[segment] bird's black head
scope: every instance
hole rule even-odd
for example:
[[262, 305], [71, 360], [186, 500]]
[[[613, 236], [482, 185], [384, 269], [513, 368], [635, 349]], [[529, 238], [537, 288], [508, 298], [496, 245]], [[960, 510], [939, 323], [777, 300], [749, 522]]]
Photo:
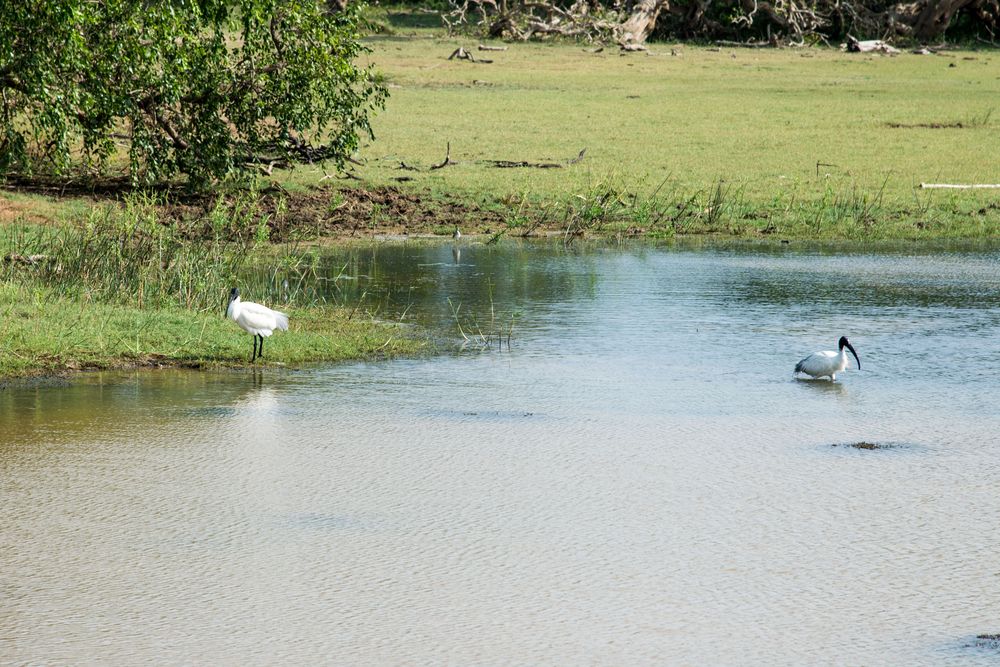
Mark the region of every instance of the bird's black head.
[[224, 310], [224, 317], [228, 315], [229, 307], [235, 299], [239, 298], [239, 292], [238, 288], [234, 287], [231, 290], [229, 299], [226, 307]]
[[841, 351], [846, 347], [851, 353], [854, 357], [857, 363], [859, 371], [861, 369], [861, 365], [860, 360], [855, 350], [849, 341], [846, 336], [842, 336], [839, 340], [838, 344]]

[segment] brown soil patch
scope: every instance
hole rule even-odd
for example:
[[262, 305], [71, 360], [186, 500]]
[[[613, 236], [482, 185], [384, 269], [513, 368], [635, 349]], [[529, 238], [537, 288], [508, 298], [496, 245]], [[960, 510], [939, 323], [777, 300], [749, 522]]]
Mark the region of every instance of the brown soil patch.
[[[464, 233], [493, 233], [502, 228], [503, 216], [498, 212], [452, 198], [433, 196], [428, 193], [408, 192], [392, 187], [338, 189], [334, 187], [289, 192], [277, 185], [260, 193], [251, 215], [255, 219], [266, 216], [271, 240], [278, 241], [299, 238], [331, 237], [342, 238], [396, 235], [450, 235], [456, 226]], [[167, 203], [158, 207], [165, 223], [176, 224], [192, 238], [214, 236], [209, 217], [222, 195], [231, 205], [240, 198], [234, 194], [193, 195], [174, 187], [159, 187], [153, 191]], [[70, 186], [44, 182], [8, 182], [6, 188], [12, 191], [39, 194], [58, 200], [85, 199], [95, 204], [121, 202], [132, 190], [125, 181], [110, 180], [98, 185]], [[15, 202], [0, 196], [0, 225], [19, 218], [42, 222], [47, 221], [45, 213], [30, 202]], [[246, 234], [245, 230], [230, 230]]]
[[[267, 216], [271, 239], [275, 241], [318, 237], [356, 238], [391, 235], [432, 235], [450, 234], [457, 226], [465, 233], [491, 233], [499, 228], [503, 220], [499, 213], [454, 200], [435, 198], [427, 194], [404, 192], [390, 186], [371, 189], [340, 189], [330, 188], [291, 193], [276, 189], [264, 192], [257, 203], [259, 214]], [[202, 236], [213, 233], [207, 216], [217, 203], [214, 197], [168, 204], [160, 207], [164, 217], [187, 229], [192, 236]]]
[[22, 202], [12, 201], [0, 196], [0, 224], [7, 224], [18, 220], [35, 223], [43, 223], [48, 220], [33, 210], [30, 204]]

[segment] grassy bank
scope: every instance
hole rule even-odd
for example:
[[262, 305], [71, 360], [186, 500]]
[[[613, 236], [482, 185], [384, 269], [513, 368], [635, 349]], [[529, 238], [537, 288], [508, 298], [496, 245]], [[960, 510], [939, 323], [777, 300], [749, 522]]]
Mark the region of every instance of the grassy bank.
[[[392, 92], [387, 110], [376, 119], [377, 140], [362, 152], [367, 164], [355, 172], [370, 185], [425, 190], [435, 197], [455, 193], [478, 203], [504, 202], [510, 225], [524, 227], [527, 218], [547, 217], [548, 226], [667, 235], [676, 233], [773, 234], [803, 238], [893, 238], [980, 237], [1000, 232], [1000, 190], [957, 191], [919, 189], [920, 182], [1000, 183], [1000, 55], [992, 51], [949, 51], [934, 55], [902, 54], [896, 57], [850, 54], [830, 49], [739, 49], [651, 43], [649, 52], [621, 56], [614, 47], [598, 52], [581, 44], [510, 44], [505, 52], [476, 52], [476, 38], [447, 38], [441, 30], [411, 29], [413, 17], [397, 13], [386, 20], [395, 33], [371, 39], [372, 60], [384, 72]], [[566, 163], [586, 148], [582, 161], [562, 168], [495, 167], [490, 160]], [[494, 61], [488, 64], [446, 59], [460, 45]], [[292, 181], [306, 185], [323, 177], [306, 169], [292, 174]], [[448, 142], [455, 165], [429, 170], [443, 161]]]
[[140, 204], [118, 209], [96, 209], [82, 226], [42, 227], [30, 225], [0, 225], [0, 303], [0, 379], [84, 369], [169, 366], [201, 367], [246, 365], [250, 359], [251, 337], [222, 315], [229, 286], [241, 285], [245, 296], [290, 313], [290, 331], [277, 333], [267, 341], [265, 364], [297, 364], [306, 362], [377, 358], [417, 353], [428, 345], [417, 331], [377, 320], [360, 310], [332, 303], [304, 283], [315, 270], [314, 259], [304, 251], [260, 243], [249, 226], [246, 234], [193, 242], [178, 236], [174, 228], [162, 225], [150, 207]]

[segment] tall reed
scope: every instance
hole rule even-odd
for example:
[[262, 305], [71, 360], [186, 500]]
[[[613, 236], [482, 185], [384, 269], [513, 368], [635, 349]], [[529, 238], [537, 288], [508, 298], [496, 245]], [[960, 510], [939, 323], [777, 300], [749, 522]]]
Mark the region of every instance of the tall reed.
[[82, 225], [55, 227], [13, 223], [0, 229], [0, 244], [6, 256], [0, 264], [0, 279], [25, 284], [40, 283], [55, 290], [57, 294], [103, 302], [122, 303], [145, 308], [172, 306], [198, 310], [218, 308], [234, 284], [258, 298], [276, 303], [312, 303], [323, 299], [312, 286], [318, 260], [314, 254], [286, 248], [277, 250], [267, 243], [267, 219], [257, 211], [241, 204], [217, 206], [208, 216], [212, 231], [208, 238], [194, 240], [186, 239], [176, 225], [163, 223], [154, 201], [144, 197], [134, 197], [121, 206], [95, 207]]

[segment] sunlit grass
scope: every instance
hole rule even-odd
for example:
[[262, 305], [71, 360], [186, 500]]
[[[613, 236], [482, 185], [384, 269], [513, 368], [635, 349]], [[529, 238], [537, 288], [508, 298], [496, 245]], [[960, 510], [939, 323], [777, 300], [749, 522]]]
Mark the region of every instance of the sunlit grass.
[[[357, 180], [340, 178], [329, 165], [306, 165], [276, 176], [291, 198], [317, 187], [396, 187], [421, 194], [424, 215], [417, 231], [450, 234], [452, 229], [429, 222], [445, 200], [456, 199], [498, 213], [503, 224], [471, 218], [462, 230], [498, 236], [548, 232], [665, 238], [680, 234], [858, 239], [978, 238], [1000, 234], [1000, 190], [925, 190], [920, 183], [1000, 183], [1000, 56], [991, 51], [951, 51], [925, 57], [907, 53], [895, 57], [849, 54], [831, 49], [740, 49], [653, 43], [649, 52], [621, 56], [613, 46], [596, 53], [591, 45], [568, 43], [507, 44], [508, 51], [481, 53], [494, 61], [488, 64], [446, 59], [458, 45], [474, 50], [478, 37], [447, 37], [431, 15], [394, 12], [380, 17], [392, 32], [370, 38], [370, 59], [383, 74], [391, 94], [387, 109], [375, 118], [376, 138], [357, 153], [363, 164], [349, 166]], [[43, 222], [78, 217], [89, 201], [4, 194], [0, 201], [0, 218]], [[491, 160], [566, 164], [563, 168], [497, 168]], [[375, 233], [382, 220], [374, 209], [356, 225]], [[430, 170], [443, 161], [450, 143], [453, 166]], [[587, 153], [577, 164], [567, 164], [585, 148]]]
[[[142, 309], [132, 306], [75, 300], [59, 296], [46, 287], [0, 283], [0, 379], [75, 370], [165, 366], [206, 367], [246, 365], [251, 354], [251, 338], [223, 316], [221, 307], [214, 312], [172, 308]], [[391, 324], [376, 322], [341, 307], [289, 307], [290, 331], [279, 332], [267, 340], [263, 365], [379, 358], [417, 353], [427, 345], [413, 332]]]
[[[413, 354], [427, 346], [416, 330], [377, 321], [365, 310], [332, 303], [316, 291], [315, 258], [310, 252], [268, 245], [259, 233], [259, 218], [227, 211], [219, 220], [227, 226], [223, 237], [193, 242], [182, 238], [174, 228], [162, 224], [152, 207], [140, 201], [122, 208], [95, 208], [82, 224], [57, 227], [20, 223], [0, 226], [0, 374], [0, 378], [72, 370], [166, 365], [200, 367], [248, 363], [252, 338], [223, 316], [229, 287], [240, 286], [246, 298], [289, 312], [290, 331], [277, 333], [267, 342], [266, 363], [297, 364], [312, 361], [333, 361]], [[231, 225], [244, 225], [244, 234]]]
[[[448, 38], [423, 30], [414, 35], [372, 38], [372, 61], [384, 72], [392, 94], [386, 111], [375, 120], [376, 140], [360, 152], [367, 164], [355, 170], [367, 183], [458, 194], [487, 205], [509, 199], [569, 203], [612, 189], [624, 200], [660, 198], [659, 208], [689, 207], [671, 232], [753, 234], [761, 231], [819, 237], [974, 236], [997, 233], [1000, 213], [987, 205], [1000, 199], [1000, 191], [920, 191], [920, 182], [1000, 183], [1000, 119], [1000, 56], [987, 51], [889, 57], [848, 54], [826, 49], [720, 49], [653, 43], [648, 54], [619, 55], [613, 47], [596, 54], [577, 44], [511, 44], [507, 52], [489, 52], [492, 65], [446, 59], [457, 45], [475, 48], [476, 38]], [[582, 162], [562, 169], [496, 169], [487, 160], [567, 161], [586, 148]], [[322, 170], [303, 168], [289, 175], [295, 183], [319, 182]], [[449, 141], [455, 166], [428, 170], [443, 159]], [[714, 203], [728, 208], [720, 216], [707, 211]], [[400, 170], [401, 161], [422, 171]]]

